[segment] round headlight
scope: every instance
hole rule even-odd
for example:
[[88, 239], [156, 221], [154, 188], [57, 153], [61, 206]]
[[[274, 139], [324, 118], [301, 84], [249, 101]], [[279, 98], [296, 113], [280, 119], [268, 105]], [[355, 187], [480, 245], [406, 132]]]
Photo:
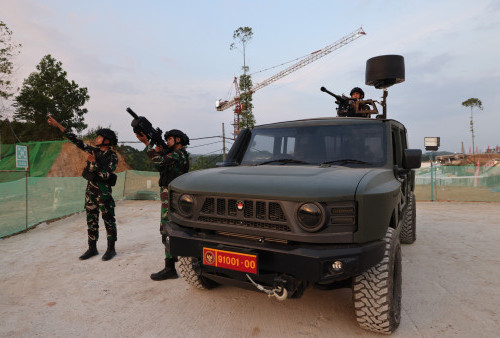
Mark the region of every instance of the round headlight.
[[180, 212], [186, 216], [191, 216], [193, 211], [194, 204], [194, 200], [193, 196], [186, 194], [182, 194], [184, 195], [181, 195], [178, 201], [178, 205]]
[[297, 216], [299, 223], [300, 227], [304, 230], [310, 232], [314, 232], [320, 230], [323, 225], [324, 221], [323, 209], [319, 205], [312, 203], [305, 203], [300, 206], [297, 211]]

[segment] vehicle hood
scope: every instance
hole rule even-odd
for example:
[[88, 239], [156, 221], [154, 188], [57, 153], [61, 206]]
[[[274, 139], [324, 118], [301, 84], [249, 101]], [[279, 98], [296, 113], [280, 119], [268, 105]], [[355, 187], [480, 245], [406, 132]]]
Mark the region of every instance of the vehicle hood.
[[358, 184], [365, 175], [375, 169], [365, 168], [350, 168], [338, 166], [325, 167], [307, 166], [273, 165], [251, 166], [244, 166], [216, 168], [196, 171], [185, 174], [175, 179], [170, 185], [170, 189], [181, 192], [187, 192], [195, 194], [205, 194], [222, 196], [249, 197], [267, 199], [306, 200], [319, 200], [323, 201], [344, 199], [353, 200]]

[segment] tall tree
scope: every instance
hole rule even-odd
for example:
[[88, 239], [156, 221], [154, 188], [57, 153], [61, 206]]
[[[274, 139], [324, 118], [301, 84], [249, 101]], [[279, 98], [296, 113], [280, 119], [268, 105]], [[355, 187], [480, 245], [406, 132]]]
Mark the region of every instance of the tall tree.
[[[233, 32], [233, 39], [240, 45], [242, 50], [241, 51], [243, 55], [243, 66], [242, 68], [245, 74], [249, 69], [246, 65], [246, 47], [250, 40], [252, 39], [253, 35], [252, 28], [248, 27], [239, 27], [238, 29]], [[230, 46], [230, 50], [237, 49], [238, 49], [236, 44], [234, 41]]]
[[14, 95], [17, 89], [12, 82], [12, 76], [14, 69], [13, 59], [20, 53], [21, 44], [13, 43], [12, 36], [12, 32], [4, 22], [0, 20], [0, 104], [0, 114], [5, 109], [4, 102]]
[[253, 85], [252, 84], [251, 75], [244, 74], [240, 76], [239, 84], [241, 93], [240, 95], [241, 111], [241, 116], [239, 128], [253, 128], [255, 124], [255, 118], [253, 112], [252, 93], [251, 89]]
[[252, 28], [248, 27], [239, 27], [233, 34], [233, 39], [237, 42], [233, 42], [230, 46], [230, 49], [238, 49], [236, 43], [240, 45], [243, 56], [243, 68], [242, 66], [243, 74], [239, 77], [240, 97], [241, 108], [242, 106], [239, 128], [252, 128], [255, 123], [255, 118], [253, 113], [252, 94], [251, 87], [252, 89], [252, 84], [251, 75], [246, 74], [249, 69], [246, 63], [246, 47], [253, 36]]
[[61, 62], [56, 60], [49, 54], [43, 57], [39, 64], [36, 66], [37, 72], [32, 73], [24, 80], [23, 85], [19, 94], [15, 99], [15, 104], [16, 108], [15, 118], [19, 120], [27, 122], [33, 129], [31, 134], [39, 140], [48, 140], [60, 138], [60, 135], [55, 128], [50, 127], [46, 122], [48, 112], [65, 127], [80, 132], [88, 126], [84, 123], [84, 114], [88, 113], [87, 109], [82, 107], [89, 99], [88, 91], [86, 87], [81, 88], [73, 81], [68, 81], [66, 71], [63, 70]]
[[483, 108], [481, 100], [477, 98], [469, 98], [469, 99], [461, 103], [465, 107], [470, 107], [471, 112], [470, 121], [470, 128], [472, 139], [472, 149], [473, 155], [475, 152], [475, 147], [474, 140], [475, 136], [474, 132], [473, 113], [473, 108], [476, 108], [480, 110], [483, 110]]

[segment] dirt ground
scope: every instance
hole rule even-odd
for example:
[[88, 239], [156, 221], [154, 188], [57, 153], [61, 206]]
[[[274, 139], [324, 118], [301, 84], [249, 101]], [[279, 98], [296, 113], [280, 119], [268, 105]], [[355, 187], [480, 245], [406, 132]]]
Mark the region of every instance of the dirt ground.
[[[207, 291], [193, 289], [181, 279], [157, 282], [149, 279], [150, 273], [160, 270], [163, 262], [162, 247], [158, 230], [159, 201], [120, 201], [116, 208], [118, 227], [117, 257], [104, 263], [99, 256], [80, 262], [77, 257], [86, 250], [85, 214], [81, 213], [47, 224], [42, 224], [30, 231], [0, 240], [0, 337], [52, 336], [57, 337], [89, 336], [124, 337], [358, 337], [379, 336], [358, 328], [354, 317], [350, 289], [325, 291], [309, 288], [302, 298], [280, 302], [261, 293], [225, 286]], [[417, 241], [411, 245], [403, 245], [403, 291], [401, 324], [394, 337], [497, 337], [500, 326], [500, 203], [436, 202], [417, 202]], [[105, 234], [102, 228], [98, 246], [101, 256], [105, 250]]]
[[[81, 174], [86, 164], [87, 153], [79, 149], [72, 143], [68, 142], [63, 144], [61, 151], [46, 176], [49, 177], [79, 177]], [[118, 160], [118, 164], [115, 172], [118, 173], [130, 169], [128, 165], [121, 154], [117, 152]], [[88, 143], [92, 145], [92, 141]]]

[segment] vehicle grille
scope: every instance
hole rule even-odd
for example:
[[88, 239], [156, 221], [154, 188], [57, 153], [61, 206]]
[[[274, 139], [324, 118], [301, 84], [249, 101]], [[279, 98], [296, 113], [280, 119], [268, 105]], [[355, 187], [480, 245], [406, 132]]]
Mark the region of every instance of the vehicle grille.
[[251, 235], [240, 234], [221, 231], [219, 231], [215, 232], [219, 235], [227, 237], [236, 238], [255, 241], [260, 243], [269, 242], [279, 243], [284, 244], [288, 244], [288, 240], [273, 238], [259, 236]]
[[[228, 198], [224, 198], [206, 197], [197, 220], [204, 222], [224, 224], [281, 231], [291, 231], [287, 225], [286, 217], [280, 204], [275, 202], [256, 200], [240, 200]], [[241, 210], [238, 210], [238, 203], [242, 204]]]

